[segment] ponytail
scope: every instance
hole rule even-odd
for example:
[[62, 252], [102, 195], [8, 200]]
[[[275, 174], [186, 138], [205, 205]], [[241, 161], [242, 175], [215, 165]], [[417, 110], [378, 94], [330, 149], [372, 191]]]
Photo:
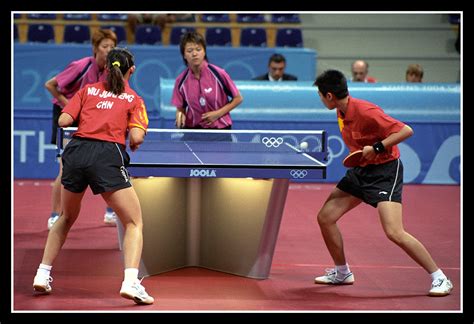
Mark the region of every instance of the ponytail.
[[107, 86], [108, 90], [117, 95], [119, 95], [124, 92], [125, 86], [123, 75], [119, 67], [120, 63], [116, 61], [112, 63], [112, 67], [109, 68], [109, 72], [107, 76]]
[[134, 58], [132, 54], [126, 49], [120, 48], [115, 48], [110, 51], [107, 57], [107, 65], [109, 72], [107, 76], [107, 89], [113, 93], [117, 95], [121, 94], [125, 89], [125, 83], [123, 77], [134, 64]]

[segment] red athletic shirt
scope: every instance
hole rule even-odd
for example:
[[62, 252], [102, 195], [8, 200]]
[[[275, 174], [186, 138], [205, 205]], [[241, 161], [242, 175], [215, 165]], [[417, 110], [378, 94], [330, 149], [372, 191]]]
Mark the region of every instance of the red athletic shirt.
[[118, 143], [125, 145], [126, 138], [128, 134], [128, 130], [134, 127], [140, 128], [146, 131], [148, 124], [148, 119], [146, 109], [144, 102], [130, 86], [126, 80], [124, 93], [115, 96], [112, 92], [105, 90], [106, 82], [100, 82], [88, 85], [77, 92], [64, 108], [62, 112], [67, 113], [75, 120], [79, 119], [78, 129], [74, 136], [85, 138], [89, 138]]
[[[363, 147], [368, 145], [372, 146], [376, 142], [381, 141], [393, 133], [400, 131], [405, 125], [405, 124], [385, 114], [380, 107], [370, 102], [354, 98], [349, 96], [349, 99], [345, 115], [337, 109], [338, 122], [342, 137], [350, 152], [363, 149]], [[376, 155], [376, 158], [360, 165], [364, 166], [368, 164], [381, 164], [399, 158], [400, 154], [398, 147], [395, 145], [391, 147], [387, 147], [385, 152]]]

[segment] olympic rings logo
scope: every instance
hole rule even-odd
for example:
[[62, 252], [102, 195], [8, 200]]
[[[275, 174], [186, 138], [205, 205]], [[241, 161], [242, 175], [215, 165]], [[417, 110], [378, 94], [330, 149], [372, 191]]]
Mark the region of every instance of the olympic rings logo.
[[263, 137], [262, 139], [262, 143], [267, 147], [279, 147], [283, 142], [284, 141], [283, 138], [279, 137], [275, 138], [276, 137]]
[[333, 135], [328, 137], [328, 160], [327, 165], [330, 165], [334, 159], [339, 157], [342, 156], [345, 150], [345, 145], [341, 137], [336, 135]]
[[306, 177], [308, 173], [307, 170], [294, 170], [294, 169], [290, 171], [290, 175], [294, 178], [299, 179], [305, 178]]

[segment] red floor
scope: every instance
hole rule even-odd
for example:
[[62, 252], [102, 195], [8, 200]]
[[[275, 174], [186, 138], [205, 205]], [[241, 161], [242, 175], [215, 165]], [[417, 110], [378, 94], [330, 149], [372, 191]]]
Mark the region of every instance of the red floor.
[[13, 312], [36, 311], [156, 311], [284, 311], [317, 312], [350, 311], [361, 312], [431, 312], [458, 313], [462, 312], [460, 260], [461, 239], [460, 232], [460, 186], [405, 185], [404, 194], [404, 222], [406, 230], [419, 239], [431, 253], [438, 264], [453, 281], [455, 287], [450, 297], [436, 298], [426, 296], [431, 282], [429, 276], [402, 251], [385, 237], [375, 209], [363, 204], [344, 217], [339, 224], [345, 240], [346, 255], [357, 282], [351, 286], [335, 286], [313, 285], [313, 278], [324, 273], [324, 269], [333, 265], [314, 218], [332, 188], [333, 184], [291, 184], [274, 256], [270, 279], [256, 280], [198, 268], [187, 268], [145, 278], [143, 283], [149, 293], [156, 298], [153, 306], [138, 306], [118, 295], [123, 273], [121, 254], [118, 247], [116, 227], [107, 227], [102, 222], [105, 205], [99, 197], [86, 193], [79, 219], [73, 228], [53, 268], [53, 293], [48, 296], [33, 295], [32, 280], [41, 258], [47, 233], [46, 224], [50, 209], [51, 181], [16, 180], [14, 186], [14, 273]]

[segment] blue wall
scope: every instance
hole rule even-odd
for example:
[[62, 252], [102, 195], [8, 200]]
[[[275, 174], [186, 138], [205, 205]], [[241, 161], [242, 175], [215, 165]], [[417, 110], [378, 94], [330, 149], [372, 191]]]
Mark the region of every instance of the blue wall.
[[[53, 44], [14, 44], [14, 91], [15, 109], [35, 110], [39, 109], [50, 110], [52, 97], [44, 87], [46, 81], [61, 71], [72, 61], [83, 57], [92, 55], [91, 45], [66, 44], [54, 45]], [[143, 97], [149, 110], [159, 110], [159, 78], [175, 78], [185, 67], [178, 46], [156, 46], [137, 45], [128, 47], [134, 53], [137, 69], [131, 83], [132, 87]], [[271, 48], [239, 48], [207, 47], [207, 54], [210, 62], [224, 68], [234, 80], [248, 80], [267, 71], [268, 58], [276, 51]], [[315, 79], [316, 61], [316, 51], [308, 49], [301, 49], [279, 48], [278, 52], [284, 54], [287, 60], [287, 72], [298, 76], [300, 80], [310, 81]]]
[[[416, 133], [400, 146], [405, 167], [405, 183], [460, 184], [460, 86], [456, 84], [422, 84], [390, 83], [364, 84], [354, 83], [349, 85], [351, 95], [374, 102], [391, 115], [410, 125]], [[44, 82], [63, 68], [70, 61], [90, 54], [90, 46], [80, 45], [40, 45], [16, 44], [14, 50], [14, 176], [18, 178], [52, 178], [56, 176], [58, 168], [55, 158], [55, 146], [49, 144], [51, 133], [51, 109], [50, 96], [43, 86]], [[327, 181], [335, 182], [346, 172], [341, 160], [348, 152], [341, 139], [336, 120], [335, 111], [328, 111], [321, 103], [312, 83], [314, 79], [315, 53], [304, 49], [293, 49], [282, 52], [291, 62], [289, 72], [299, 75], [303, 82], [272, 83], [253, 81], [235, 81], [244, 97], [244, 102], [232, 112], [235, 129], [285, 129], [304, 130], [324, 129], [328, 131], [330, 156]], [[170, 105], [174, 77], [184, 67], [177, 47], [132, 46], [139, 69], [132, 79], [132, 85], [145, 99], [150, 114], [150, 127], [174, 128], [175, 108]], [[250, 78], [250, 70], [243, 68], [242, 62], [253, 62], [254, 69], [266, 63], [272, 49], [207, 48], [213, 62], [226, 68], [235, 80]], [[302, 79], [303, 72], [294, 71], [306, 71], [307, 76]]]

